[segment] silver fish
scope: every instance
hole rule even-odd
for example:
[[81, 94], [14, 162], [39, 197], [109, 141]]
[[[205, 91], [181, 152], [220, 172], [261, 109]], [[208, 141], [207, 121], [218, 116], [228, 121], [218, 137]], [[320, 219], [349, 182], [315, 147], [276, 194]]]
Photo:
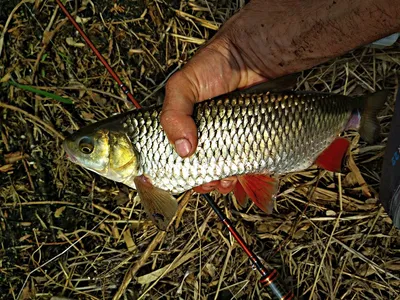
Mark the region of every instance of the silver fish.
[[[270, 210], [271, 198], [276, 191], [276, 177], [289, 172], [304, 170], [316, 162], [327, 169], [336, 170], [348, 146], [348, 141], [338, 138], [339, 134], [349, 127], [359, 129], [360, 135], [368, 142], [372, 143], [379, 134], [380, 127], [376, 116], [383, 106], [388, 94], [383, 91], [364, 97], [353, 98], [340, 95], [306, 92], [290, 92], [278, 93], [274, 92], [226, 95], [196, 104], [193, 117], [198, 129], [198, 146], [196, 151], [190, 158], [180, 158], [169, 142], [160, 124], [161, 107], [129, 111], [106, 119], [79, 130], [65, 140], [63, 146], [71, 161], [110, 179], [120, 182], [137, 189], [147, 212], [159, 228], [165, 228], [175, 213], [176, 205], [171, 194], [178, 194], [203, 184], [235, 175], [239, 177], [239, 185], [258, 206], [265, 211]], [[325, 152], [331, 148], [340, 154], [331, 156], [332, 150]]]

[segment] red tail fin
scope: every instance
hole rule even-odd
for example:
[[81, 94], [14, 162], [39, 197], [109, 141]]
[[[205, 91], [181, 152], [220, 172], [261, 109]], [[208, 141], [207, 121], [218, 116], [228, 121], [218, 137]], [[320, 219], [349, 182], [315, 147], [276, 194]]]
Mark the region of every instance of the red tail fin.
[[272, 213], [273, 205], [272, 197], [276, 194], [277, 190], [277, 182], [274, 178], [264, 175], [247, 174], [247, 175], [238, 176], [238, 180], [241, 186], [246, 193], [253, 202], [262, 210], [267, 213]]

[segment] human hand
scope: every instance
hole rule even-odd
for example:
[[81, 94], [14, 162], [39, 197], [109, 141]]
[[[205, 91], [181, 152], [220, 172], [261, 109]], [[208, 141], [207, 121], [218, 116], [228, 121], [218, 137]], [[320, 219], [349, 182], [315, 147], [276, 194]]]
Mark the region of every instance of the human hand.
[[193, 188], [194, 191], [198, 193], [208, 193], [214, 190], [214, 189], [218, 190], [221, 194], [227, 194], [233, 190], [237, 182], [237, 176], [233, 176], [220, 180], [213, 181], [209, 183]]
[[[354, 48], [373, 41], [399, 30], [398, 17], [399, 12], [391, 9], [391, 0], [383, 0], [378, 3], [371, 0], [308, 0], [306, 4], [302, 1], [284, 0], [280, 1], [266, 0], [253, 0], [230, 19], [226, 23], [210, 41], [179, 71], [170, 78], [166, 86], [166, 94], [161, 119], [161, 123], [169, 140], [174, 146], [178, 154], [183, 157], [188, 157], [194, 153], [197, 146], [197, 129], [191, 116], [195, 103], [267, 80], [306, 69], [349, 51]], [[233, 189], [237, 177], [231, 177], [221, 182], [215, 181], [195, 189], [201, 192], [208, 192], [215, 188], [224, 194]]]

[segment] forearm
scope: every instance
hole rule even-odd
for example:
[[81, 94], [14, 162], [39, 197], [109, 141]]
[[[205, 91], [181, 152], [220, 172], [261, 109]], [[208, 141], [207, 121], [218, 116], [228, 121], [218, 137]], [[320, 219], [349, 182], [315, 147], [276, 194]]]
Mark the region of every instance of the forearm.
[[241, 59], [251, 68], [260, 75], [271, 78], [306, 69], [345, 53], [359, 46], [364, 45], [391, 34], [400, 31], [400, 0], [309, 0], [305, 1], [287, 0], [278, 1], [272, 0], [254, 0], [247, 5], [224, 26], [218, 35], [226, 36], [238, 52], [247, 54]]

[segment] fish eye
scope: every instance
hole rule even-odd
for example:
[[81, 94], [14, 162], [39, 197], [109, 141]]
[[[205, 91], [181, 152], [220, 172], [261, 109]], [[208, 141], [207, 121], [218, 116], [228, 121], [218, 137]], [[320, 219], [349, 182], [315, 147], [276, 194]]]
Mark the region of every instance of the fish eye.
[[94, 147], [93, 143], [91, 139], [87, 137], [85, 137], [81, 139], [79, 143], [79, 148], [81, 152], [85, 154], [89, 154], [93, 152]]

